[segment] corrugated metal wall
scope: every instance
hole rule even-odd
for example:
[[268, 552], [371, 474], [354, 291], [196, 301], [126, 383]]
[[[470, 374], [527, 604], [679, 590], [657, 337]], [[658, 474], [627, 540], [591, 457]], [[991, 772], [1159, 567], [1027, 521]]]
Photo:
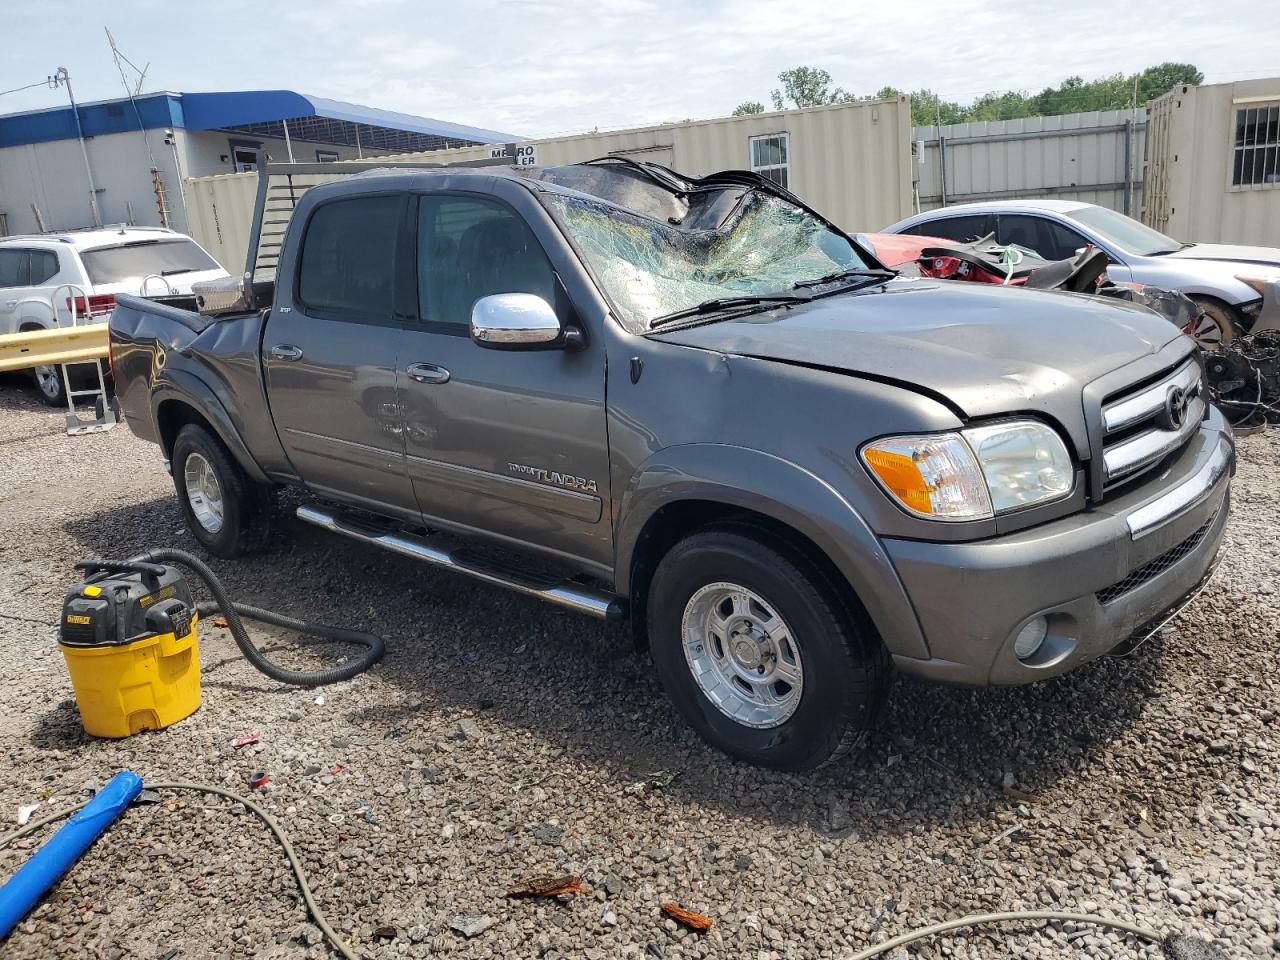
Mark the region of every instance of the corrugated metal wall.
[[[533, 146], [538, 165], [568, 164], [613, 154], [661, 163], [683, 172], [702, 176], [722, 169], [750, 169], [750, 141], [753, 137], [785, 133], [788, 137], [790, 189], [850, 232], [880, 228], [911, 213], [911, 134], [909, 100], [904, 98], [864, 102], [523, 142], [521, 146]], [[243, 270], [256, 188], [257, 174], [235, 174], [186, 180], [186, 203], [193, 236], [230, 271]], [[482, 146], [378, 159], [447, 163], [488, 157], [491, 148]]]
[[1280, 246], [1280, 182], [1265, 182], [1250, 186], [1234, 186], [1232, 165], [1236, 146], [1237, 111], [1280, 106], [1280, 77], [1176, 89], [1149, 104], [1150, 126], [1156, 134], [1150, 143], [1147, 164], [1156, 185], [1143, 217], [1143, 221], [1181, 241], [1235, 243]]
[[[926, 211], [947, 204], [987, 200], [1050, 196], [1093, 203], [1136, 215], [1141, 206], [1143, 156], [1146, 115], [1142, 110], [1098, 111], [1057, 116], [947, 125], [942, 127], [943, 148], [939, 146], [938, 126], [915, 127], [913, 138], [925, 141], [924, 161], [919, 170], [920, 207]], [[1126, 202], [1126, 180], [1132, 179], [1131, 195]]]

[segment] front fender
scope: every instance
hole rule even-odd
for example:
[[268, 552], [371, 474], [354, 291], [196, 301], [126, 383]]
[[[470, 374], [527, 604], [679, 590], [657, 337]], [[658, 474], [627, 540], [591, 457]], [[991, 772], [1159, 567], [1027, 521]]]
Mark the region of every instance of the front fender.
[[709, 501], [755, 511], [787, 526], [812, 540], [844, 575], [866, 609], [892, 654], [927, 659], [928, 649], [908, 595], [879, 540], [848, 501], [828, 483], [806, 469], [775, 456], [739, 446], [707, 443], [668, 447], [652, 455], [636, 470], [621, 499], [617, 528], [616, 582], [619, 594], [630, 595], [634, 552], [647, 523], [665, 506], [684, 501]]
[[193, 409], [207, 421], [235, 459], [253, 480], [264, 483], [270, 482], [268, 477], [251, 453], [235, 427], [234, 422], [226, 408], [206, 383], [189, 371], [168, 369], [163, 373], [163, 379], [157, 382], [152, 393], [152, 416], [157, 438], [161, 436], [159, 414], [162, 405], [168, 401], [178, 401]]

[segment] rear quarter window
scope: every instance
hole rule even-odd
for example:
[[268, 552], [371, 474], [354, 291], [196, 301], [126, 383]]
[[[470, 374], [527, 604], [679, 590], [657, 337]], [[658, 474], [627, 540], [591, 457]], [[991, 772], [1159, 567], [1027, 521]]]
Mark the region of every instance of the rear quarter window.
[[933, 236], [959, 242], [969, 242], [980, 239], [992, 232], [989, 225], [990, 217], [986, 215], [962, 215], [964, 216], [941, 217], [915, 224], [902, 232], [918, 236]]

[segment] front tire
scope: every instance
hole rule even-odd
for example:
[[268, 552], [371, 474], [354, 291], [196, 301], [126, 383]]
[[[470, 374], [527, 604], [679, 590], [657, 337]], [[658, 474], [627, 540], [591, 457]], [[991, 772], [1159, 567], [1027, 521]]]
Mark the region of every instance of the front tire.
[[650, 586], [647, 612], [652, 654], [657, 672], [671, 700], [689, 723], [708, 743], [742, 760], [784, 771], [809, 770], [849, 751], [861, 742], [879, 715], [891, 677], [887, 652], [864, 613], [838, 590], [824, 569], [787, 541], [743, 524], [725, 524], [697, 533], [675, 545], [659, 564]]
[[67, 403], [67, 381], [60, 366], [40, 366], [32, 369], [32, 378], [37, 393], [43, 402], [52, 407], [65, 407]]
[[220, 441], [202, 426], [188, 424], [180, 430], [174, 443], [171, 460], [173, 477], [180, 507], [188, 529], [208, 552], [218, 557], [229, 558], [263, 550], [273, 537], [276, 523], [275, 489], [253, 482], [232, 458]]
[[1236, 310], [1224, 302], [1207, 298], [1193, 297], [1193, 300], [1202, 313], [1190, 335], [1204, 352], [1217, 352], [1241, 335], [1240, 319]]

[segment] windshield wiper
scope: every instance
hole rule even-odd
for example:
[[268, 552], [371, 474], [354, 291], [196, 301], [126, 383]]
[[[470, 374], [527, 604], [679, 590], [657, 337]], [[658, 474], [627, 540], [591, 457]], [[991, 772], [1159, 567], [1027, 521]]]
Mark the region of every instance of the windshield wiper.
[[883, 270], [860, 268], [853, 268], [834, 272], [812, 280], [799, 281], [792, 285], [794, 289], [802, 289], [821, 285], [849, 278], [891, 279], [897, 276], [899, 272], [895, 270]]
[[748, 295], [711, 299], [688, 308], [660, 316], [651, 321], [648, 329], [654, 329], [672, 322], [690, 317], [734, 308], [776, 303], [805, 303], [811, 298], [792, 294], [770, 294], [768, 295]]

